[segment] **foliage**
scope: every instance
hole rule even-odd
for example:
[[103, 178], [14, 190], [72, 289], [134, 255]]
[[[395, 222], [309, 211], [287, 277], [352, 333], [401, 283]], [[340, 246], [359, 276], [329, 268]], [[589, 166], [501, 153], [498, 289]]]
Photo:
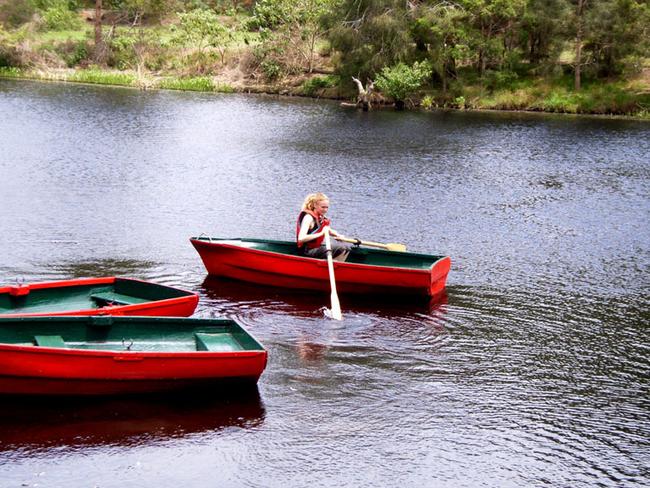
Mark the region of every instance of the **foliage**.
[[215, 86], [211, 78], [205, 77], [192, 77], [188, 78], [171, 78], [162, 80], [160, 84], [160, 88], [166, 89], [192, 91], [209, 92], [215, 91]]
[[175, 77], [162, 79], [158, 87], [164, 89], [189, 91], [210, 92], [232, 93], [234, 90], [230, 85], [224, 84], [215, 84], [211, 78], [205, 77], [198, 77], [176, 78]]
[[339, 81], [338, 77], [332, 76], [328, 76], [322, 77], [318, 76], [309, 79], [303, 83], [302, 88], [303, 93], [308, 96], [313, 96], [318, 90], [326, 88], [331, 88], [337, 86]]
[[352, 76], [362, 79], [371, 78], [384, 67], [407, 61], [412, 56], [413, 40], [410, 31], [410, 13], [407, 2], [396, 0], [343, 0], [329, 20], [332, 26], [328, 37], [333, 48], [340, 53], [337, 70], [342, 79], [348, 79]]
[[420, 50], [427, 53], [433, 67], [443, 84], [443, 91], [447, 91], [447, 78], [456, 76], [456, 65], [470, 59], [467, 34], [463, 27], [463, 22], [469, 14], [459, 4], [442, 2], [432, 6], [424, 5], [417, 13], [412, 28], [412, 34]]
[[4, 24], [7, 28], [16, 28], [30, 21], [36, 11], [36, 3], [32, 0], [13, 0], [9, 1], [0, 2], [0, 24]]
[[69, 68], [74, 67], [91, 58], [92, 48], [87, 40], [66, 40], [66, 41], [55, 44], [55, 50], [64, 61]]
[[[336, 70], [332, 76], [297, 77], [301, 92], [314, 97], [344, 79], [343, 89], [357, 92], [350, 76], [363, 80], [376, 79], [376, 87], [399, 102], [408, 101], [423, 87], [427, 96], [420, 101], [422, 108], [445, 107], [559, 111], [579, 113], [650, 114], [649, 85], [646, 74], [634, 89], [630, 80], [650, 64], [650, 3], [646, 0], [587, 0], [583, 11], [577, 12], [577, 0], [236, 0], [102, 0], [107, 14], [103, 36], [109, 47], [108, 66], [138, 72], [132, 79], [147, 79], [145, 69], [175, 76], [164, 82], [182, 89], [207, 89], [210, 76], [227, 63], [240, 68], [250, 79], [283, 82], [283, 77], [314, 71], [321, 63]], [[89, 64], [93, 49], [92, 24], [80, 21], [79, 8], [93, 8], [93, 0], [0, 0], [0, 66], [21, 68], [19, 76], [40, 76], [37, 70], [49, 67], [83, 67]], [[80, 81], [131, 84], [128, 78], [116, 79], [112, 71], [101, 77], [97, 68], [72, 76]], [[412, 67], [429, 66], [431, 74], [418, 79]], [[575, 90], [573, 73], [580, 67], [581, 91]], [[211, 91], [229, 91], [232, 87], [213, 84]], [[177, 21], [167, 14], [178, 11]], [[317, 49], [327, 44], [327, 52]]]
[[179, 14], [180, 24], [173, 29], [175, 34], [174, 41], [176, 44], [185, 45], [190, 44], [198, 49], [198, 53], [202, 53], [205, 48], [210, 47], [216, 48], [219, 52], [223, 63], [224, 61], [226, 49], [231, 40], [231, 34], [230, 29], [220, 23], [219, 19], [214, 11], [207, 9], [196, 9], [189, 12]]
[[111, 55], [108, 64], [121, 70], [128, 69], [134, 69], [141, 73], [145, 67], [149, 69], [159, 69], [163, 63], [165, 43], [161, 39], [159, 34], [156, 30], [139, 27], [121, 31], [112, 38], [110, 48]]
[[158, 21], [168, 14], [174, 11], [174, 9], [179, 7], [179, 3], [175, 0], [104, 0], [104, 8], [109, 8], [121, 13], [123, 18], [133, 25], [140, 24], [143, 19], [151, 21]]
[[382, 69], [381, 73], [376, 79], [375, 83], [376, 87], [384, 93], [398, 102], [404, 101], [411, 95], [416, 92], [431, 75], [432, 71], [432, 65], [427, 61], [415, 62], [412, 66], [408, 66], [404, 63], [400, 63], [392, 67], [387, 67]]
[[283, 67], [276, 61], [272, 59], [265, 59], [260, 63], [260, 67], [262, 70], [266, 79], [270, 81], [275, 81], [282, 77], [284, 72]]
[[67, 0], [50, 0], [47, 7], [43, 12], [43, 24], [42, 28], [49, 30], [56, 31], [77, 29], [82, 26], [81, 20], [75, 12], [71, 11]]
[[636, 60], [647, 55], [650, 50], [650, 33], [648, 29], [650, 22], [650, 2], [634, 0], [595, 0], [588, 16], [587, 23], [588, 37], [585, 48], [591, 55], [594, 70], [598, 76], [605, 77], [620, 74]]
[[17, 67], [21, 65], [20, 56], [15, 41], [10, 34], [3, 29], [0, 24], [0, 68], [7, 68], [6, 73], [11, 72], [12, 67]]
[[520, 20], [518, 36], [519, 44], [530, 64], [541, 64], [546, 71], [548, 66], [556, 63], [563, 48], [566, 27], [561, 19], [570, 19], [571, 5], [567, 0], [528, 0], [524, 13]]
[[136, 80], [132, 74], [117, 72], [109, 72], [95, 68], [89, 69], [76, 71], [69, 76], [68, 81], [87, 83], [112, 85], [133, 86]]
[[421, 100], [420, 105], [424, 110], [430, 110], [435, 106], [435, 102], [432, 96], [431, 95], [427, 95]]
[[4, 66], [0, 65], [0, 77], [7, 78], [19, 78], [22, 76], [22, 72], [19, 68], [13, 67]]
[[282, 52], [284, 56], [269, 56], [275, 64], [283, 67], [282, 71], [295, 72], [302, 68], [311, 73], [314, 66], [317, 40], [327, 31], [322, 19], [331, 12], [337, 0], [259, 0], [254, 7], [252, 18], [247, 27], [259, 31], [263, 41], [272, 48], [267, 54]]

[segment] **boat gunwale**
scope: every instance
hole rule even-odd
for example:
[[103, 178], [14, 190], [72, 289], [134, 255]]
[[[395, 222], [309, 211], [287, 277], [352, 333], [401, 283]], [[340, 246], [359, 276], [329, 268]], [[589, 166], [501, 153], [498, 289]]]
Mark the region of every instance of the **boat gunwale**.
[[[0, 341], [0, 346], [23, 347], [30, 351], [37, 351], [43, 349], [47, 349], [65, 352], [92, 351], [111, 353], [168, 354], [177, 355], [181, 353], [188, 353], [192, 355], [198, 353], [223, 354], [232, 353], [267, 352], [266, 348], [255, 336], [235, 320], [226, 318], [201, 318], [166, 316], [110, 316], [105, 316], [110, 322], [110, 326], [136, 324], [143, 322], [182, 324], [176, 330], [186, 331], [190, 334], [201, 333], [208, 327], [213, 328], [206, 333], [216, 333], [231, 334], [238, 331], [252, 340], [260, 349], [232, 351], [133, 351], [98, 349], [63, 348], [57, 347], [14, 344]], [[94, 326], [98, 320], [97, 316], [85, 316], [75, 315], [67, 316], [53, 316], [26, 317], [22, 316], [16, 317], [0, 316], [0, 327], [4, 324], [24, 324], [29, 325], [30, 322], [43, 323], [53, 323], [72, 324], [77, 323], [87, 326]], [[213, 331], [217, 326], [224, 329], [218, 332]]]
[[[436, 265], [445, 259], [449, 259], [449, 256], [442, 256], [421, 254], [405, 252], [398, 253], [412, 256], [437, 258], [428, 268], [401, 267], [370, 264], [346, 262], [347, 261], [334, 261], [334, 267], [371, 269], [380, 272], [402, 272], [422, 274], [430, 274]], [[326, 260], [294, 255], [273, 251], [252, 248], [230, 243], [218, 242], [211, 241], [204, 238], [198, 238], [190, 237], [191, 243], [197, 242], [218, 247], [224, 247], [238, 250], [249, 251], [260, 254], [269, 254], [281, 256], [287, 259], [295, 260], [301, 262], [312, 263], [318, 266], [327, 266]], [[237, 238], [233, 239], [225, 239], [219, 238], [218, 241], [244, 241], [280, 243], [285, 244], [291, 241], [281, 241], [250, 239]], [[384, 251], [390, 253], [396, 253], [396, 251]]]
[[43, 354], [65, 356], [85, 356], [101, 358], [107, 357], [114, 358], [129, 357], [129, 359], [136, 359], [141, 357], [143, 359], [193, 359], [232, 358], [232, 359], [252, 357], [269, 354], [265, 348], [253, 350], [233, 351], [180, 351], [176, 352], [172, 351], [129, 351], [119, 350], [68, 348], [5, 343], [4, 342], [0, 344], [0, 352], [27, 352], [37, 354]]
[[[106, 284], [113, 284], [118, 277], [113, 276], [112, 277], [84, 278], [52, 281], [29, 283], [23, 283], [4, 286], [0, 287], [0, 294], [9, 292], [17, 287], [27, 286], [31, 289], [37, 289], [60, 288], [78, 286]], [[144, 282], [140, 280], [128, 278], [121, 278], [123, 279]]]
[[158, 284], [135, 278], [112, 276], [111, 277], [83, 278], [12, 285], [0, 287], [0, 294], [9, 293], [13, 288], [25, 286], [32, 290], [40, 290], [54, 288], [71, 288], [81, 286], [103, 285], [114, 284], [119, 280], [138, 283], [147, 286], [153, 286], [168, 288], [185, 294], [181, 296], [152, 300], [141, 303], [125, 305], [117, 305], [98, 308], [87, 308], [50, 312], [34, 312], [0, 313], [0, 318], [35, 317], [45, 316], [92, 315], [122, 315], [130, 312], [165, 307], [192, 301], [198, 304], [199, 298], [198, 293], [173, 286]]
[[163, 285], [136, 278], [113, 276], [108, 277], [77, 278], [71, 279], [19, 284], [0, 286], [0, 293], [5, 293], [10, 291], [16, 287], [29, 286], [30, 289], [38, 289], [59, 288], [81, 286], [86, 286], [104, 284], [111, 284], [119, 280], [141, 283], [146, 286], [151, 285], [168, 288], [183, 292], [189, 295], [197, 295], [196, 293], [179, 287], [167, 285]]

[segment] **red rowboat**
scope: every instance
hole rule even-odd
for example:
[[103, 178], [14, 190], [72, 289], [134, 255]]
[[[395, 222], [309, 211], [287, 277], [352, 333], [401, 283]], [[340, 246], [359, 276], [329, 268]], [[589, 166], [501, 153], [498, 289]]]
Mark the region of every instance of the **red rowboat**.
[[101, 278], [79, 279], [47, 282], [0, 287], [0, 317], [59, 315], [94, 315], [99, 314], [157, 316], [191, 316], [198, 303], [198, 294], [171, 287], [134, 279], [110, 277]]
[[203, 387], [217, 388], [224, 394], [235, 390], [234, 385], [255, 384], [266, 366], [267, 354], [263, 346], [234, 321], [230, 320], [147, 317], [117, 317], [111, 316], [0, 318], [0, 394], [39, 395], [98, 395], [159, 392], [178, 388]]
[[[298, 289], [329, 291], [330, 286], [327, 261], [299, 256], [295, 242], [252, 239], [221, 239], [206, 237], [194, 237], [189, 239], [198, 252], [209, 274], [265, 285]], [[444, 289], [451, 262], [450, 257], [360, 248], [353, 248], [346, 262], [334, 262], [337, 290], [342, 293], [438, 296]]]

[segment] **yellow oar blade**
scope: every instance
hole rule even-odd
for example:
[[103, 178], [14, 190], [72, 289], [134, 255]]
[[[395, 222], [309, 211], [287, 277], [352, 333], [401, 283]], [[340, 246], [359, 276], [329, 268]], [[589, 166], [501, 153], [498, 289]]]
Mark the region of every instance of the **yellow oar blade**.
[[392, 243], [386, 244], [369, 241], [365, 241], [354, 239], [347, 238], [343, 237], [337, 237], [338, 240], [355, 244], [359, 244], [372, 247], [375, 247], [392, 251], [403, 252], [407, 251], [406, 245], [398, 243]]
[[390, 243], [386, 244], [386, 249], [392, 251], [402, 252], [406, 252], [408, 250], [407, 249], [406, 245], [397, 243]]

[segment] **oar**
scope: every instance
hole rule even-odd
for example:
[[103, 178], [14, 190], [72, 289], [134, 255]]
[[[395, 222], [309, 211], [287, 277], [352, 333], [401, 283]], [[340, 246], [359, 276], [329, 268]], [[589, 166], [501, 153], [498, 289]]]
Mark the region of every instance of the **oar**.
[[406, 245], [398, 243], [391, 243], [385, 244], [369, 241], [364, 241], [360, 240], [341, 237], [337, 237], [338, 240], [350, 243], [366, 245], [367, 246], [376, 247], [392, 251], [404, 252], [407, 250]]
[[334, 320], [342, 320], [342, 316], [340, 304], [337, 293], [336, 288], [331, 243], [329, 229], [329, 227], [325, 227], [325, 243], [327, 251], [327, 257], [329, 274], [331, 289], [331, 315]]

